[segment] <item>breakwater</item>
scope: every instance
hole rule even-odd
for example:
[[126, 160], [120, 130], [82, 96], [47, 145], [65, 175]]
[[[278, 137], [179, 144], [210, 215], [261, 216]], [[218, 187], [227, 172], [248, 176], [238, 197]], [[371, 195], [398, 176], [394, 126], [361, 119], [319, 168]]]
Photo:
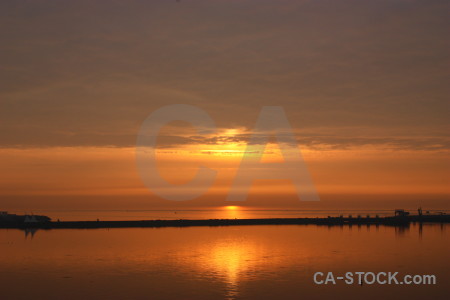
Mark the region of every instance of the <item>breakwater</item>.
[[233, 226], [256, 225], [327, 225], [331, 226], [350, 225], [377, 225], [404, 226], [414, 222], [425, 223], [450, 223], [450, 215], [428, 215], [416, 216], [413, 215], [409, 216], [375, 217], [338, 217], [316, 218], [275, 218], [253, 219], [216, 219], [194, 220], [185, 219], [173, 220], [149, 220], [127, 221], [63, 221], [31, 222], [0, 222], [0, 228], [16, 228], [20, 229], [27, 228], [50, 229], [84, 229], [107, 228], [157, 227], [180, 227], [203, 226]]

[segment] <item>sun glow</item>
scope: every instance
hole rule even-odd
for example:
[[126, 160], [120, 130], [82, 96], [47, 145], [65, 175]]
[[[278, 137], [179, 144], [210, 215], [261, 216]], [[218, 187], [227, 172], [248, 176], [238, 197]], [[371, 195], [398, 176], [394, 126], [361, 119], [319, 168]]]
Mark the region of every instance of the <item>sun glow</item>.
[[226, 212], [225, 214], [227, 219], [240, 219], [245, 218], [247, 217], [245, 211], [242, 210], [242, 207], [233, 205], [229, 205], [231, 206], [225, 206], [224, 209]]
[[239, 206], [226, 206], [225, 209], [230, 210], [238, 210], [239, 208]]

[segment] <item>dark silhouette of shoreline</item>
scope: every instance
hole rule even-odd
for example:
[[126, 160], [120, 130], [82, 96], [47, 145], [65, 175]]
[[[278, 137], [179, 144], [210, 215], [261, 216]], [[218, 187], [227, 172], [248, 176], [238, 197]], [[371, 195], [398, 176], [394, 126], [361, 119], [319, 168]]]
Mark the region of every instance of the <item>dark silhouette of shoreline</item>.
[[27, 228], [48, 229], [85, 229], [110, 228], [155, 227], [153, 228], [167, 227], [216, 226], [231, 226], [254, 225], [326, 225], [330, 226], [355, 225], [375, 225], [400, 226], [408, 226], [412, 223], [450, 223], [450, 215], [407, 215], [405, 216], [375, 217], [338, 217], [316, 218], [276, 218], [254, 219], [216, 219], [194, 220], [185, 219], [173, 220], [151, 220], [129, 221], [61, 221], [31, 222], [0, 222], [0, 228], [12, 228], [23, 229]]

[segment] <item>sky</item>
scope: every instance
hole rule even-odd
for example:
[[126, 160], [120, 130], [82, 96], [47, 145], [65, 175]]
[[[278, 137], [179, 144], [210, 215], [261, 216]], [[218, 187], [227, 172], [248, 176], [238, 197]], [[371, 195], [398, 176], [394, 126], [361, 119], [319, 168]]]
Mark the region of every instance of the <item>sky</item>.
[[[298, 201], [291, 183], [285, 180], [255, 180], [246, 204], [267, 206], [338, 207], [351, 200], [370, 205], [402, 202], [417, 205], [450, 206], [450, 155], [449, 46], [450, 26], [448, 1], [411, 1], [407, 0], [377, 1], [270, 0], [92, 1], [5, 1], [0, 2], [1, 63], [0, 68], [0, 203], [9, 209], [52, 207], [65, 208], [146, 208], [167, 205], [223, 205], [250, 136], [263, 106], [281, 106], [286, 113], [321, 201], [319, 205]], [[164, 127], [158, 139], [158, 164], [161, 175], [172, 184], [184, 184], [193, 178], [199, 165], [204, 165], [218, 171], [216, 182], [206, 194], [191, 201], [176, 204], [157, 196], [145, 187], [137, 171], [135, 156], [137, 135], [144, 120], [157, 109], [171, 104], [188, 104], [204, 110], [215, 121], [217, 134], [202, 135], [186, 122], [173, 122]], [[280, 156], [274, 140], [266, 150], [265, 160], [280, 161]]]

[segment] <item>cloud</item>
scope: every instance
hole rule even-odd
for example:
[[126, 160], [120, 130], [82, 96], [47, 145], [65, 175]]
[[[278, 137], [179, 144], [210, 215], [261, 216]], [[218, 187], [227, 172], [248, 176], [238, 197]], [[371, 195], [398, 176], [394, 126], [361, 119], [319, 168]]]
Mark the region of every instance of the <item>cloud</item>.
[[[311, 133], [311, 138], [302, 140], [307, 145], [353, 145], [386, 143], [402, 147], [431, 148], [440, 145], [447, 147], [450, 108], [448, 79], [448, 1], [208, 1], [130, 1], [126, 3], [97, 1], [45, 1], [33, 2], [3, 1], [0, 6], [3, 63], [0, 69], [0, 147], [99, 146], [133, 146], [140, 124], [154, 110], [164, 105], [178, 103], [196, 105], [206, 110], [221, 128], [252, 127], [262, 105], [279, 105], [284, 107], [293, 126]], [[225, 137], [216, 137], [201, 142], [218, 143]], [[199, 143], [194, 138], [173, 143]], [[425, 139], [417, 138], [414, 132], [418, 130]], [[329, 131], [328, 136], [321, 136], [324, 127]], [[344, 131], [345, 137], [337, 138]]]

